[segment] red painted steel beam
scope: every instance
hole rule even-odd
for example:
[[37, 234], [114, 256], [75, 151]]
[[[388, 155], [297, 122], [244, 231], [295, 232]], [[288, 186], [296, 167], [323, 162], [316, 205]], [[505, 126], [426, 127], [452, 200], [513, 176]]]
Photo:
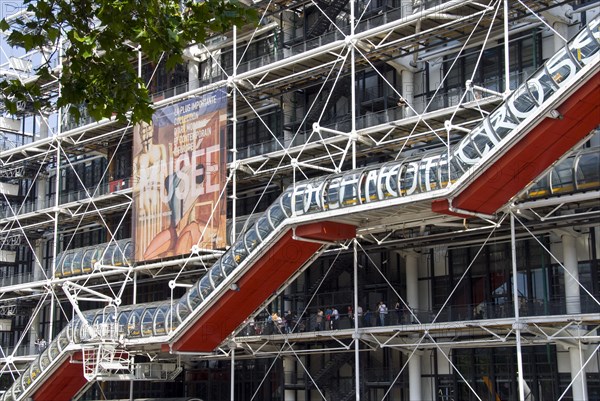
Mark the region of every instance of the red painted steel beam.
[[[600, 124], [600, 73], [598, 73], [563, 102], [557, 109], [563, 118], [557, 119], [545, 118], [524, 137], [455, 197], [452, 202], [452, 208], [486, 214], [493, 214], [533, 180], [580, 141]], [[432, 210], [436, 212], [457, 215], [449, 209], [448, 199], [433, 201]]]
[[[322, 244], [293, 239], [291, 229], [269, 249], [266, 254], [251, 267], [237, 282], [239, 290], [229, 290], [218, 300], [216, 305], [208, 309], [182, 337], [173, 344], [173, 350], [180, 351], [211, 352], [229, 335], [273, 293], [284, 283], [316, 252], [321, 248]], [[330, 222], [318, 222], [297, 227], [296, 235], [308, 238], [326, 241], [354, 238], [356, 232], [355, 227], [345, 224]]]
[[[31, 397], [35, 401], [70, 401], [85, 384], [87, 381], [83, 375], [83, 367], [81, 363], [72, 363], [71, 358], [67, 358], [52, 374], [43, 384], [39, 390]], [[73, 359], [82, 361], [82, 356], [80, 352], [73, 355]]]

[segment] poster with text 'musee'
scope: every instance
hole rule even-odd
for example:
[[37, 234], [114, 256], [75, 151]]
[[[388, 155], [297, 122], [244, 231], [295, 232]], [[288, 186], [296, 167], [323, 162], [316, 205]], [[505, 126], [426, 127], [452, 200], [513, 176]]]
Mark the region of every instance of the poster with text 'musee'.
[[225, 140], [226, 136], [226, 93], [224, 88], [156, 110], [151, 124], [143, 123], [134, 127], [133, 162], [133, 192], [134, 196], [133, 227], [136, 261], [144, 261], [186, 254], [196, 245], [208, 249], [225, 247], [226, 225], [226, 202], [221, 193], [226, 180]]

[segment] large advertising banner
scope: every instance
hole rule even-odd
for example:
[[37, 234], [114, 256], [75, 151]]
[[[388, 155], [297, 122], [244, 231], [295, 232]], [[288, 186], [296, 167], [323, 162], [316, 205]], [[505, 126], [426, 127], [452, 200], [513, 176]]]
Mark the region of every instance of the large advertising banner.
[[202, 248], [214, 249], [226, 246], [226, 197], [221, 195], [226, 179], [226, 93], [223, 88], [155, 111], [151, 124], [141, 123], [134, 128], [133, 159], [133, 194], [134, 198], [133, 221], [133, 231], [135, 246], [135, 261], [144, 261], [189, 253], [193, 245], [197, 244]]

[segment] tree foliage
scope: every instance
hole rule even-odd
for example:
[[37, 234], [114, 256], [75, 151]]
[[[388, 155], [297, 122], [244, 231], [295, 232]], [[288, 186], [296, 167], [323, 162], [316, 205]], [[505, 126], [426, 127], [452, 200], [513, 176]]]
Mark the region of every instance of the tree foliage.
[[[30, 15], [15, 20], [9, 25], [6, 20], [0, 21], [0, 30], [9, 32], [8, 41], [9, 45], [23, 47], [26, 51], [41, 50], [47, 60], [35, 69], [38, 79], [34, 82], [25, 82], [15, 79], [0, 81], [5, 108], [12, 113], [16, 113], [18, 104], [26, 103], [37, 110], [50, 106], [67, 107], [70, 113], [79, 118], [79, 106], [84, 105], [91, 116], [97, 120], [115, 115], [121, 121], [130, 117], [133, 122], [150, 120], [153, 112], [147, 86], [138, 76], [137, 65], [138, 50], [149, 60], [157, 64], [162, 59], [168, 69], [183, 61], [183, 51], [190, 44], [204, 42], [209, 36], [230, 30], [233, 25], [240, 26], [257, 20], [256, 12], [235, 0], [205, 0], [201, 2], [190, 0], [25, 0]], [[61, 91], [55, 99], [49, 98], [41, 88], [41, 83], [58, 78]], [[51, 64], [59, 55], [62, 60], [62, 71], [56, 71]], [[61, 54], [57, 54], [59, 46], [63, 49]]]

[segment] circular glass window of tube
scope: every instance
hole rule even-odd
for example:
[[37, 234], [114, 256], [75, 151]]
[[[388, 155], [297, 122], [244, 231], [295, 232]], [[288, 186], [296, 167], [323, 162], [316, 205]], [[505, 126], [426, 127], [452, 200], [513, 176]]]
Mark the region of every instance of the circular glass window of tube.
[[579, 154], [575, 159], [574, 164], [576, 183], [576, 187], [578, 190], [582, 190], [590, 188], [597, 187], [600, 180], [600, 170], [598, 167], [600, 164], [600, 154], [598, 154], [597, 149], [592, 152], [587, 152]]
[[30, 368], [27, 368], [23, 374], [22, 374], [20, 379], [21, 385], [22, 390], [24, 391], [31, 385], [32, 381], [31, 377]]
[[237, 265], [235, 261], [235, 257], [232, 248], [231, 248], [222, 256], [220, 261], [223, 272], [226, 276], [229, 276], [235, 269]]
[[271, 223], [272, 227], [277, 228], [286, 218], [286, 216], [280, 204], [276, 203], [267, 209], [267, 214]]
[[260, 240], [257, 234], [254, 226], [248, 230], [244, 235], [244, 243], [249, 254], [256, 248], [260, 242]]
[[234, 260], [237, 265], [241, 264], [245, 259], [248, 255], [248, 253], [243, 243], [243, 241], [236, 241], [231, 247], [233, 255]]
[[107, 246], [106, 244], [101, 244], [94, 247], [95, 251], [93, 255], [92, 264], [92, 268], [93, 268], [95, 263], [100, 262], [101, 262], [102, 258], [102, 257]]
[[182, 299], [176, 304], [177, 314], [176, 312], [177, 319], [180, 324], [182, 322], [190, 315], [191, 311], [188, 305], [187, 306], [187, 302]]
[[58, 344], [56, 342], [52, 341], [49, 346], [49, 354], [52, 360], [56, 359], [56, 358], [59, 354]]
[[218, 260], [211, 268], [209, 271], [210, 277], [211, 280], [214, 288], [217, 288], [222, 281], [224, 280], [225, 276], [222, 269], [221, 260]]
[[80, 275], [82, 272], [82, 264], [84, 249], [78, 249], [74, 251], [74, 254], [72, 262], [72, 273], [75, 275]]
[[103, 265], [113, 265], [113, 255], [115, 251], [117, 248], [116, 244], [112, 243], [106, 247], [102, 256], [101, 263]]
[[12, 395], [13, 399], [17, 399], [20, 393], [22, 392], [21, 384], [17, 379], [17, 382], [16, 380], [11, 388], [12, 390]]
[[125, 242], [123, 249], [124, 260], [123, 261], [124, 265], [131, 265], [133, 260], [133, 248], [132, 241], [129, 240]]
[[129, 316], [131, 312], [131, 310], [124, 310], [119, 313], [118, 317], [118, 321], [119, 333], [121, 334], [125, 334], [126, 332], [129, 319]]
[[314, 213], [318, 212], [323, 211], [324, 193], [325, 188], [326, 184], [326, 177], [321, 177], [316, 179], [311, 180], [305, 183], [303, 191], [302, 200], [302, 206], [303, 208], [302, 213]]
[[72, 328], [72, 339], [74, 343], [81, 343], [81, 320], [77, 317], [71, 328]]
[[127, 333], [128, 337], [139, 337], [141, 334], [141, 314], [142, 310], [141, 309], [136, 309], [131, 312], [128, 322], [128, 329]]
[[45, 370], [50, 364], [50, 359], [48, 355], [49, 350], [47, 349], [45, 350], [44, 350], [40, 356], [40, 366], [42, 370]]
[[67, 335], [67, 331], [66, 330], [62, 330], [57, 337], [57, 341], [61, 350], [66, 348], [69, 344], [70, 343], [69, 339]]
[[193, 311], [202, 301], [198, 288], [195, 284], [193, 287], [192, 287], [187, 291], [185, 296], [186, 296], [189, 308]]
[[206, 299], [212, 291], [213, 289], [210, 279], [208, 274], [205, 274], [200, 280], [198, 286], [199, 286], [200, 294], [203, 299]]
[[176, 305], [171, 306], [170, 304], [167, 310], [165, 318], [165, 328], [168, 333], [172, 330], [176, 329], [179, 325], [180, 324], [178, 320], [178, 319], [173, 318], [173, 311], [175, 307], [176, 309]]
[[156, 310], [156, 307], [149, 307], [144, 310], [142, 317], [141, 326], [141, 333], [143, 337], [148, 337], [154, 335], [154, 314]]
[[62, 261], [62, 265], [60, 268], [63, 277], [67, 277], [72, 275], [72, 270], [73, 252], [71, 251], [67, 251], [69, 252], [66, 252], [64, 257]]
[[155, 335], [163, 335], [167, 333], [168, 322], [167, 321], [167, 313], [170, 308], [170, 303], [164, 304], [158, 307], [155, 312], [154, 317], [153, 325]]
[[31, 369], [31, 376], [32, 380], [35, 380], [40, 373], [41, 373], [40, 362], [39, 358], [38, 358], [32, 362]]
[[293, 188], [291, 187], [290, 187], [284, 191], [280, 196], [278, 200], [278, 201], [284, 212], [288, 217], [292, 215], [291, 199], [292, 199]]
[[19, 381], [15, 381], [13, 385], [11, 386], [12, 392], [12, 400], [16, 400], [18, 397], [18, 396], [22, 391], [21, 384]]
[[398, 197], [398, 174], [400, 167], [401, 163], [397, 162], [393, 162], [388, 164], [383, 165], [379, 170], [378, 183], [378, 197], [382, 200], [387, 199], [394, 198]]
[[273, 231], [273, 228], [270, 223], [267, 215], [265, 214], [257, 221], [256, 226], [257, 231], [261, 240], [261, 242], [265, 240], [268, 235]]
[[374, 202], [379, 200], [378, 189], [378, 179], [381, 166], [377, 166], [377, 167], [364, 170], [363, 171], [360, 176], [359, 185], [359, 199], [361, 204], [369, 203]]
[[88, 273], [92, 271], [93, 269], [93, 257], [96, 250], [97, 249], [89, 247], [85, 249], [84, 249], [82, 261], [82, 272], [84, 273]]

